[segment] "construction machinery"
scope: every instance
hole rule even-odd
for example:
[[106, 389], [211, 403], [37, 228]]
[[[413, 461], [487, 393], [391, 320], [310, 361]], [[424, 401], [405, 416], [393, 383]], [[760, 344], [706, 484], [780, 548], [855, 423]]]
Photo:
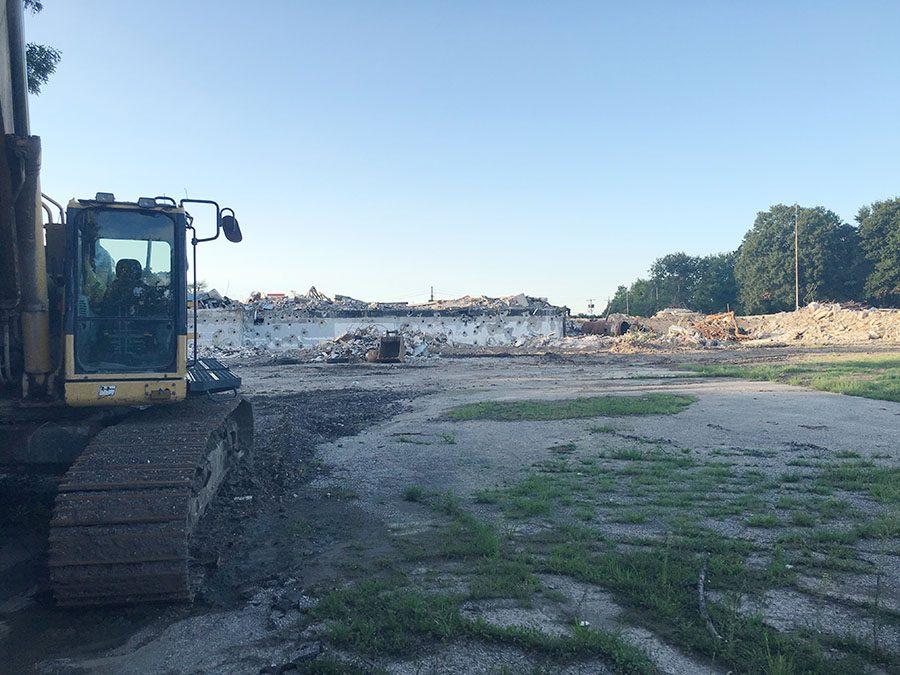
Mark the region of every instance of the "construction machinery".
[[[193, 592], [189, 548], [191, 534], [229, 469], [251, 449], [253, 411], [238, 392], [241, 381], [217, 360], [197, 357], [196, 298], [193, 304], [193, 350], [188, 354], [188, 271], [197, 289], [197, 245], [223, 237], [235, 243], [242, 237], [234, 212], [211, 200], [147, 197], [124, 203], [108, 193], [70, 201], [66, 208], [40, 192], [41, 143], [29, 128], [22, 0], [2, 0], [0, 23], [0, 120], [5, 144], [0, 163], [0, 462], [72, 463], [61, 480], [50, 525], [49, 578], [56, 601], [62, 605], [108, 604], [191, 599]], [[198, 232], [188, 208], [214, 211], [215, 231]]]

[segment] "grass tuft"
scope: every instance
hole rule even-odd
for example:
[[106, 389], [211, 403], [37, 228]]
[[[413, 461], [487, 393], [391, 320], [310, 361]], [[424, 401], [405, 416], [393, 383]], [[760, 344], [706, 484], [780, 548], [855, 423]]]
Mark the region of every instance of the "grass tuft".
[[763, 381], [778, 381], [830, 392], [876, 399], [900, 402], [900, 355], [872, 355], [796, 361], [788, 365], [774, 364], [741, 365], [725, 364], [685, 364], [680, 367], [703, 376], [733, 377]]
[[425, 501], [426, 497], [426, 493], [425, 489], [417, 485], [410, 485], [405, 487], [403, 493], [404, 501], [421, 503]]
[[675, 414], [682, 411], [695, 401], [695, 397], [670, 394], [653, 393], [637, 396], [601, 396], [559, 400], [489, 401], [462, 405], [450, 410], [446, 415], [451, 419], [459, 421], [474, 420], [519, 421], [541, 421], [608, 416]]

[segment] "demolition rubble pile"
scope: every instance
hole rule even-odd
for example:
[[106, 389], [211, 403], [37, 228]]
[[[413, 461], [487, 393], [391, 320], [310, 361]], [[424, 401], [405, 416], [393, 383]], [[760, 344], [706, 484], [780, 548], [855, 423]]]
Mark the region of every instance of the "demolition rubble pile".
[[549, 303], [546, 298], [533, 297], [522, 294], [501, 297], [469, 296], [448, 300], [434, 300], [423, 303], [391, 302], [369, 302], [338, 294], [331, 297], [312, 287], [306, 293], [274, 294], [264, 295], [258, 292], [253, 294], [243, 307], [256, 310], [295, 310], [313, 313], [332, 313], [340, 311], [398, 311], [409, 310], [447, 312], [454, 311], [517, 311], [558, 309]]
[[[381, 339], [385, 336], [385, 332], [376, 327], [367, 326], [333, 340], [322, 342], [313, 347], [293, 352], [290, 356], [306, 362], [319, 362], [340, 363], [372, 360], [373, 353], [377, 353]], [[405, 330], [400, 332], [405, 358], [425, 358], [438, 356], [442, 346], [446, 344], [446, 338], [425, 335], [418, 331]]]
[[705, 315], [685, 309], [667, 308], [648, 318], [616, 314], [611, 315], [604, 319], [587, 321], [579, 326], [573, 326], [576, 333], [580, 330], [585, 339], [591, 338], [598, 339], [607, 338], [604, 344], [613, 352], [627, 353], [677, 347], [713, 347], [723, 343], [740, 341], [748, 338], [746, 330], [740, 326], [733, 312], [710, 315]]
[[[627, 350], [630, 346], [652, 349], [667, 345], [674, 347], [694, 347], [788, 345], [900, 344], [900, 310], [871, 308], [862, 306], [814, 302], [796, 311], [764, 315], [736, 316], [733, 312], [705, 315], [682, 309], [666, 309], [647, 319], [630, 317], [631, 326], [618, 345]], [[646, 333], [644, 337], [628, 337], [630, 333]]]
[[472, 296], [467, 295], [456, 299], [448, 300], [436, 300], [411, 306], [417, 308], [439, 311], [464, 310], [504, 311], [515, 310], [536, 310], [559, 309], [548, 302], [547, 298], [528, 296], [523, 293], [504, 297]]
[[510, 345], [518, 338], [539, 335], [563, 335], [567, 308], [551, 305], [546, 299], [522, 294], [501, 297], [473, 296], [415, 304], [403, 302], [369, 302], [343, 295], [328, 296], [314, 287], [305, 293], [255, 293], [244, 303], [236, 303], [213, 291], [198, 295], [200, 348], [207, 356], [275, 356], [303, 362], [351, 362], [369, 359], [387, 333], [400, 335], [406, 357], [425, 357], [437, 355], [449, 347], [465, 348], [489, 345]]
[[572, 354], [606, 351], [623, 354], [743, 346], [786, 345], [822, 345], [877, 344], [900, 345], [900, 310], [867, 308], [863, 306], [813, 302], [797, 311], [766, 315], [738, 316], [731, 312], [707, 315], [680, 308], [665, 309], [648, 318], [619, 314], [582, 322], [573, 321], [569, 336], [564, 338], [533, 338], [522, 341], [521, 347]]
[[[230, 347], [200, 344], [199, 349], [202, 356], [225, 357], [275, 357], [279, 360], [301, 363], [314, 363], [318, 362], [339, 363], [360, 362], [371, 358], [372, 353], [378, 351], [380, 341], [388, 332], [375, 326], [364, 326], [351, 332], [346, 333], [335, 339], [322, 341], [311, 347], [274, 350], [266, 346], [252, 346]], [[447, 337], [427, 335], [415, 330], [403, 330], [398, 333], [401, 339], [405, 358], [426, 358], [438, 356], [447, 343]]]
[[900, 309], [879, 309], [860, 306], [813, 302], [797, 311], [763, 315], [742, 317], [738, 320], [757, 344], [808, 344], [813, 345], [874, 343], [900, 344]]
[[221, 309], [237, 307], [240, 304], [226, 296], [221, 295], [215, 288], [208, 291], [200, 291], [197, 295], [197, 304], [198, 308], [207, 309]]
[[204, 318], [208, 341], [199, 348], [208, 356], [260, 356], [304, 362], [344, 363], [371, 360], [386, 333], [399, 334], [406, 358], [477, 355], [553, 353], [567, 354], [668, 352], [744, 346], [881, 344], [900, 345], [900, 310], [813, 302], [797, 311], [755, 316], [736, 316], [733, 311], [707, 315], [680, 308], [667, 308], [648, 318], [619, 314], [588, 320], [567, 318], [567, 310], [540, 298], [522, 294], [498, 298], [474, 296], [416, 304], [397, 302], [368, 302], [341, 295], [330, 297], [312, 288], [306, 294], [255, 294], [245, 303], [236, 302], [211, 291], [198, 296], [200, 308], [214, 311]]

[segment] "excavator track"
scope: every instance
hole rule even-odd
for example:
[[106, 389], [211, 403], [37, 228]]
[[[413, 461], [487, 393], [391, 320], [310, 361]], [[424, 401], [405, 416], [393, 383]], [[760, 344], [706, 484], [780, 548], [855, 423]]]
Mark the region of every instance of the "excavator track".
[[168, 406], [158, 406], [141, 410], [96, 435], [61, 480], [51, 525], [49, 560], [50, 579], [56, 601], [63, 606], [125, 604], [141, 602], [191, 600], [193, 593], [189, 571], [189, 542], [195, 526], [218, 489], [228, 469], [250, 451], [252, 440], [252, 411], [249, 402], [238, 397], [223, 402], [204, 397]]

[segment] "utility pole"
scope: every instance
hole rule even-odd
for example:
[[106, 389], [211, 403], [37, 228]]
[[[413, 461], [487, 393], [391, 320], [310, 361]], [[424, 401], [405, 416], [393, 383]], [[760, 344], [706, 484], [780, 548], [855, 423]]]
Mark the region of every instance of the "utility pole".
[[594, 299], [588, 299], [587, 306], [589, 315], [592, 316], [594, 315], [595, 304], [594, 303]]
[[626, 288], [626, 314], [630, 314], [629, 303], [629, 292]]
[[434, 289], [433, 284], [430, 288], [430, 302], [434, 303]]
[[798, 205], [795, 203], [794, 216], [794, 258], [795, 304], [795, 311], [799, 309], [799, 255], [798, 218]]

